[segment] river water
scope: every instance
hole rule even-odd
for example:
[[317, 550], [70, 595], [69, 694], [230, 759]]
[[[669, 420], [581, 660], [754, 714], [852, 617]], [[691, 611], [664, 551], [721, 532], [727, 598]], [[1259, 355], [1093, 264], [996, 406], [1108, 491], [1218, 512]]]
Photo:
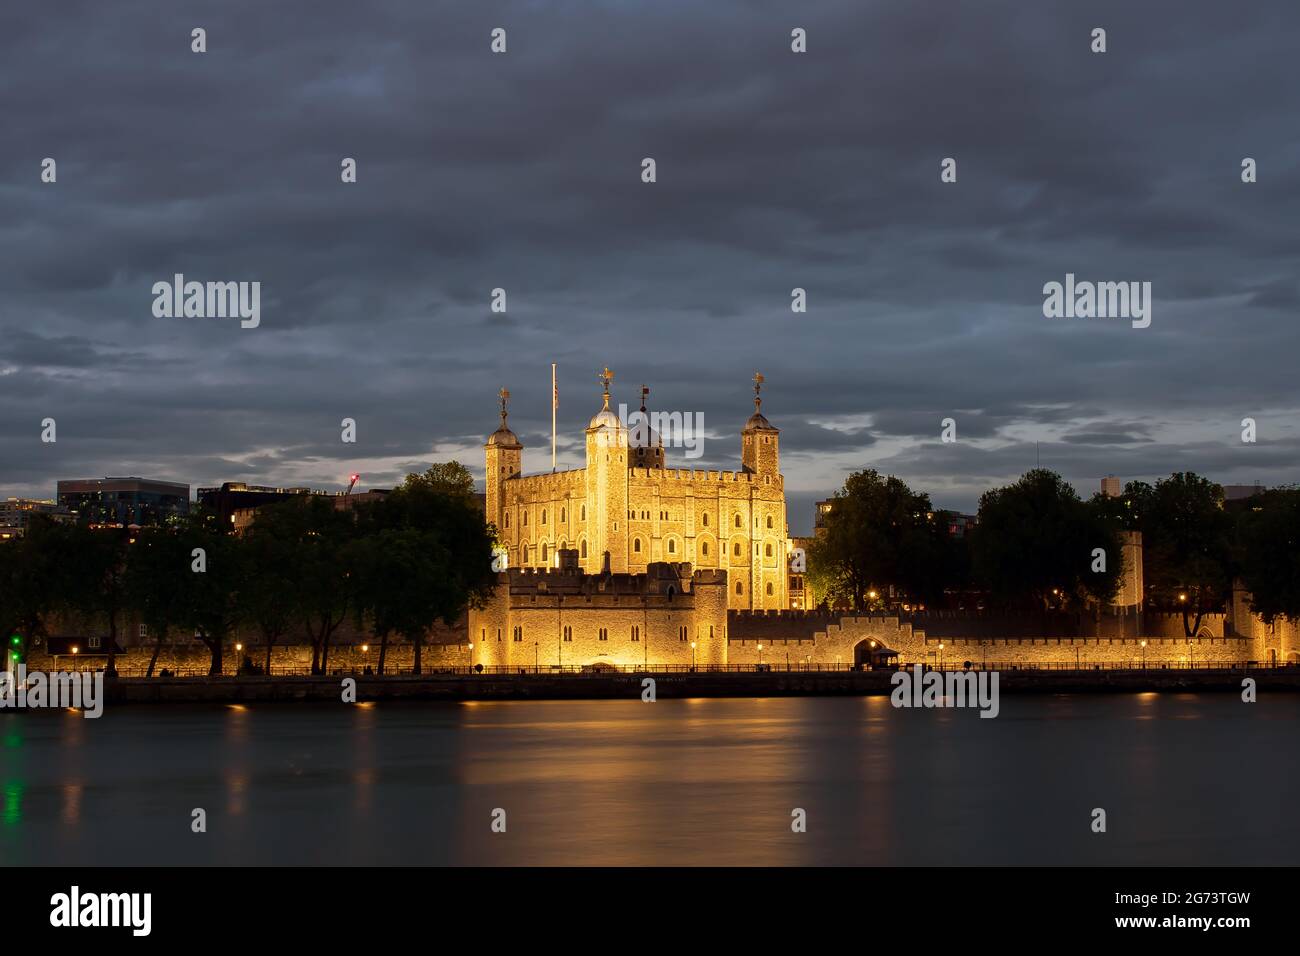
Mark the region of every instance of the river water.
[[[446, 704], [274, 705], [189, 708], [111, 707], [96, 721], [65, 712], [0, 715], [0, 864], [470, 864], [497, 865], [1300, 864], [1300, 695], [1277, 695], [1249, 705], [1229, 693], [1057, 696], [1003, 695], [999, 717], [982, 720], [974, 710], [895, 710], [884, 697], [508, 702]], [[1106, 833], [1091, 832], [1094, 807], [1106, 810]], [[192, 833], [193, 810], [205, 811], [206, 833]], [[806, 833], [791, 831], [796, 807], [806, 813]], [[496, 810], [504, 811], [505, 833], [491, 829]]]

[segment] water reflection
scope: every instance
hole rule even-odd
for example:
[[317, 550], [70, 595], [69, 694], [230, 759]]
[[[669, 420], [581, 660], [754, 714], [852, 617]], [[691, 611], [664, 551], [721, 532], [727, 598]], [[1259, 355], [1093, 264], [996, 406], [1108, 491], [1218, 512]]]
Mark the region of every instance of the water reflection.
[[[976, 711], [894, 710], [885, 697], [433, 704], [354, 706], [297, 705], [115, 710], [96, 722], [27, 714], [0, 717], [7, 759], [0, 795], [0, 860], [6, 863], [138, 863], [727, 865], [1017, 863], [1300, 863], [1299, 773], [1289, 758], [1300, 700], [1282, 696], [1247, 707], [1231, 695], [1005, 697], [1000, 718], [981, 720]], [[1096, 806], [1106, 807], [1111, 825], [1105, 841], [1094, 840], [1087, 824]], [[197, 806], [208, 810], [208, 835], [190, 835], [190, 812]], [[506, 813], [506, 833], [491, 832], [493, 811]], [[791, 830], [794, 810], [806, 813], [807, 833]], [[1252, 768], [1249, 788], [1238, 779], [1241, 766]]]

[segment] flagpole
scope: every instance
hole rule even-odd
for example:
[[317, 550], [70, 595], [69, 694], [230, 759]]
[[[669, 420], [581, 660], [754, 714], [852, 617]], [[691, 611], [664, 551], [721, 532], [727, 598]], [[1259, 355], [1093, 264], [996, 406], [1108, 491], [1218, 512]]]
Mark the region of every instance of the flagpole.
[[553, 474], [556, 470], [556, 411], [558, 403], [558, 393], [556, 383], [556, 363], [552, 363], [552, 468]]

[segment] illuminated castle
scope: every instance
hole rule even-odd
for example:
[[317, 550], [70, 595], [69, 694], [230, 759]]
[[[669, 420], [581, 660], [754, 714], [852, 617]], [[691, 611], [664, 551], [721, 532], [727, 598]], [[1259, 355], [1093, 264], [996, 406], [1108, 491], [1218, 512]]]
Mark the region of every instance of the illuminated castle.
[[787, 528], [783, 478], [779, 469], [779, 431], [761, 414], [761, 376], [755, 375], [754, 411], [741, 432], [742, 470], [736, 472], [667, 468], [661, 441], [647, 433], [629, 439], [629, 428], [610, 408], [610, 371], [601, 374], [603, 405], [586, 427], [586, 466], [581, 468], [529, 476], [522, 475], [522, 444], [508, 426], [508, 391], [501, 392], [501, 424], [486, 442], [486, 514], [507, 554], [510, 568], [559, 568], [559, 552], [575, 551], [577, 566], [585, 573], [645, 574], [652, 563], [688, 564], [695, 569], [722, 572], [726, 583], [726, 608], [751, 610], [787, 608]]

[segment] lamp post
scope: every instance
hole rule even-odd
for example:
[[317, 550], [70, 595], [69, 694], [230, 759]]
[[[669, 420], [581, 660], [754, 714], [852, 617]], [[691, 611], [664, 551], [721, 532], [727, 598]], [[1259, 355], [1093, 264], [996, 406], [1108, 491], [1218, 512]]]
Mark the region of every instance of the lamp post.
[[941, 641], [938, 646], [938, 659], [939, 669], [942, 670], [943, 668], [943, 655], [944, 645]]
[[763, 646], [760, 642], [757, 646], [758, 656], [758, 663], [761, 668], [762, 662], [762, 656]]
[[240, 658], [242, 654], [243, 648], [242, 642], [236, 642], [235, 646], [236, 654], [236, 677], [242, 668], [242, 662]]
[[534, 642], [535, 652], [535, 673], [539, 672], [539, 657], [538, 642], [536, 641]]
[[690, 645], [692, 652], [692, 671], [694, 672], [696, 665], [696, 654], [697, 642], [693, 640]]
[[1145, 670], [1145, 651], [1147, 644], [1147, 640], [1143, 640], [1139, 643], [1142, 649], [1142, 665]]
[[472, 642], [468, 642], [469, 664], [469, 668], [472, 673], [473, 667], [473, 655], [474, 643]]

